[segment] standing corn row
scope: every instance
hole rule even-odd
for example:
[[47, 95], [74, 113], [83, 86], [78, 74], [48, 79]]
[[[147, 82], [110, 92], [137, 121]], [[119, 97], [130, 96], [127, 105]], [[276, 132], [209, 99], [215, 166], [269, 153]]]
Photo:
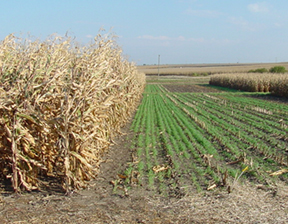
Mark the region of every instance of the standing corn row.
[[54, 35], [43, 42], [18, 39], [9, 34], [0, 45], [0, 161], [0, 178], [11, 178], [11, 182], [15, 192], [24, 189], [29, 190], [42, 188], [40, 179], [47, 176], [61, 179], [63, 188], [67, 191], [77, 188], [85, 187], [86, 182], [97, 175], [103, 152], [108, 148], [113, 137], [120, 132], [120, 127], [125, 124], [138, 104], [144, 88], [145, 82], [142, 74], [138, 74], [135, 66], [122, 58], [121, 51], [112, 38], [99, 35], [95, 37], [95, 41], [87, 47], [79, 47], [69, 38], [62, 38]]
[[271, 93], [278, 96], [283, 96], [287, 98], [288, 98], [288, 75], [282, 75], [284, 76], [280, 77], [276, 80], [272, 80], [270, 86], [271, 84]]
[[244, 91], [255, 92], [270, 92], [276, 95], [281, 96], [288, 96], [287, 92], [288, 78], [288, 74], [276, 74], [272, 73], [266, 74], [237, 73], [235, 74], [219, 74], [211, 76], [209, 83], [211, 85], [221, 86]]

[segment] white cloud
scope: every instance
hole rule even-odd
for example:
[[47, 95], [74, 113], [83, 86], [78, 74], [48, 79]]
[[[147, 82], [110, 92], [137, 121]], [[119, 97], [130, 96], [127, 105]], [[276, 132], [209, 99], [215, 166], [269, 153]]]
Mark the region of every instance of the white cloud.
[[199, 0], [178, 0], [178, 2], [183, 3], [194, 3], [198, 1]]
[[87, 37], [85, 38], [93, 38], [93, 36], [89, 34], [85, 36]]
[[159, 36], [145, 35], [141, 35], [143, 36], [138, 36], [139, 39], [155, 40], [169, 40], [172, 39], [166, 36]]
[[204, 42], [204, 39], [202, 38], [189, 38], [182, 36], [175, 37], [161, 36], [144, 35], [140, 36], [138, 36], [138, 39], [155, 40], [165, 41], [166, 44], [170, 43], [170, 41], [178, 41], [185, 42], [183, 41], [189, 42], [187, 41], [192, 42]]
[[257, 13], [265, 12], [269, 12], [269, 9], [266, 3], [264, 2], [259, 3], [249, 4], [247, 7], [250, 12]]
[[242, 18], [231, 17], [230, 20], [231, 23], [237, 25], [244, 27], [248, 26], [248, 22]]
[[219, 17], [217, 16], [221, 15], [221, 13], [217, 11], [209, 10], [198, 10], [188, 9], [185, 11], [185, 15], [186, 14], [199, 17]]
[[[205, 39], [203, 38], [186, 38], [184, 39], [185, 41], [194, 42], [201, 43], [205, 42]], [[179, 37], [178, 38], [179, 40]]]
[[179, 36], [177, 39], [180, 41], [185, 41], [187, 39], [183, 36]]
[[282, 24], [280, 23], [274, 23], [274, 26], [277, 27], [282, 27]]
[[186, 41], [193, 42], [204, 42], [204, 39], [202, 38], [187, 38], [183, 36], [179, 36], [176, 38], [174, 38], [178, 41], [182, 41], [182, 42]]
[[253, 31], [255, 31], [263, 28], [264, 26], [263, 24], [253, 23], [249, 22], [241, 17], [231, 17], [230, 19], [230, 23], [231, 23], [239, 27], [244, 30]]

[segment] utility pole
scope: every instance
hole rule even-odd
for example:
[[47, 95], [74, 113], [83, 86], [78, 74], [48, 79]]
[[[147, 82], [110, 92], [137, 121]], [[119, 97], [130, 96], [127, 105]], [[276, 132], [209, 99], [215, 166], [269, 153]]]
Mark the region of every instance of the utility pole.
[[160, 55], [158, 55], [158, 80], [159, 78], [159, 74], [160, 76], [159, 72], [160, 60]]

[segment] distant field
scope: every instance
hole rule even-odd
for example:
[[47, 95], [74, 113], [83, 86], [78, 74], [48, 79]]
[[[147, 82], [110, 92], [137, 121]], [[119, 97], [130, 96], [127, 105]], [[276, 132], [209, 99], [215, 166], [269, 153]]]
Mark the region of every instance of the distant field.
[[150, 75], [152, 76], [146, 76], [146, 83], [149, 84], [162, 84], [171, 85], [176, 84], [187, 85], [200, 84], [204, 84], [208, 85], [209, 84], [210, 76], [206, 76], [192, 77], [178, 75], [170, 76], [162, 76], [158, 78], [158, 76], [154, 76]]
[[[226, 73], [247, 72], [252, 69], [262, 68], [266, 68], [268, 69], [274, 66], [283, 66], [288, 68], [288, 62], [284, 62], [280, 63], [248, 63], [242, 64], [238, 63], [216, 64], [181, 64], [159, 65], [159, 71], [160, 75], [197, 75], [201, 75], [207, 73], [207, 74]], [[147, 65], [145, 66], [137, 66], [139, 72], [143, 72], [147, 75], [158, 75], [158, 65]]]

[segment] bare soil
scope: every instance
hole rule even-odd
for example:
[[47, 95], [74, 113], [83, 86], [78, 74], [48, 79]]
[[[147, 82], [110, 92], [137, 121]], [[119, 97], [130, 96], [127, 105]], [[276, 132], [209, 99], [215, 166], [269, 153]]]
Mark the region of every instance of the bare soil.
[[[89, 223], [288, 223], [288, 186], [281, 183], [267, 183], [267, 185], [253, 185], [249, 182], [241, 183], [236, 183], [231, 193], [221, 189], [217, 189], [200, 193], [192, 191], [178, 197], [172, 196], [164, 196], [155, 191], [149, 189], [145, 186], [141, 186], [133, 187], [129, 190], [118, 188], [116, 192], [112, 183], [119, 178], [119, 174], [123, 173], [126, 167], [131, 160], [132, 152], [130, 146], [133, 134], [129, 130], [129, 124], [122, 130], [126, 134], [116, 139], [114, 144], [108, 151], [100, 168], [100, 172], [97, 178], [91, 181], [87, 189], [72, 192], [69, 196], [65, 196], [63, 192], [55, 190], [38, 192], [24, 193], [21, 195], [12, 194], [9, 190], [2, 188], [2, 193], [0, 197], [0, 217], [1, 223]], [[199, 86], [187, 86], [186, 91], [205, 91], [205, 87]], [[179, 91], [184, 87], [174, 86], [170, 86], [169, 88]]]
[[194, 85], [164, 85], [164, 86], [168, 91], [173, 92], [183, 93], [184, 92], [220, 92], [220, 91], [214, 88], [208, 86]]

